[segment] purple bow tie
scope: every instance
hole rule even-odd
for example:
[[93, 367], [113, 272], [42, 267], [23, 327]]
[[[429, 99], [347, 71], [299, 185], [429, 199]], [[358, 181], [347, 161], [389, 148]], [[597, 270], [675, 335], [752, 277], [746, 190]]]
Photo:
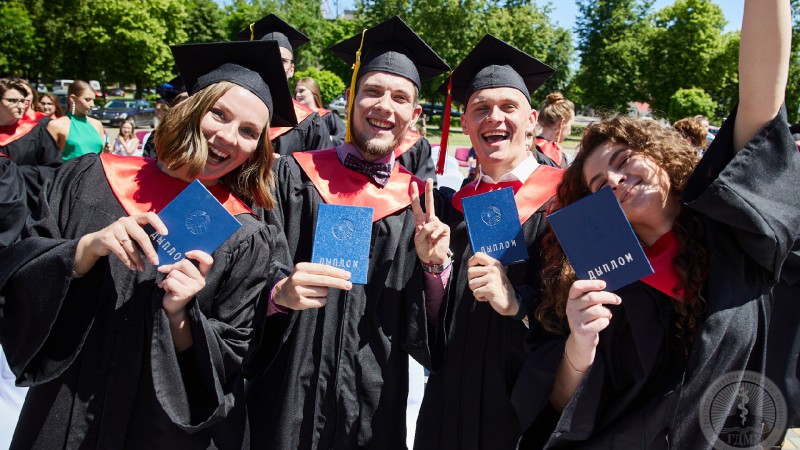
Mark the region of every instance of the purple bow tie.
[[365, 175], [372, 179], [377, 184], [384, 187], [388, 182], [391, 175], [391, 165], [382, 163], [374, 163], [363, 160], [351, 154], [347, 154], [344, 161], [344, 166], [351, 170]]

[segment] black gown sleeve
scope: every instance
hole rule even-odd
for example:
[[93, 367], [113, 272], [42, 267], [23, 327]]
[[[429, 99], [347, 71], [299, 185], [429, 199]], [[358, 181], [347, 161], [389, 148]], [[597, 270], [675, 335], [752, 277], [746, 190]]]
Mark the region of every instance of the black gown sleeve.
[[24, 179], [28, 195], [28, 209], [33, 212], [38, 206], [38, 198], [44, 182], [52, 177], [55, 171], [62, 163], [61, 151], [52, 137], [43, 125], [38, 125], [27, 135], [9, 146], [13, 146], [16, 142], [25, 147], [20, 149], [26, 155], [10, 155], [16, 162], [20, 172]]
[[324, 116], [325, 121], [330, 137], [331, 146], [337, 146], [343, 143], [345, 139], [346, 131], [345, 125], [339, 116], [335, 112], [330, 112]]
[[431, 147], [426, 138], [420, 136], [420, 139], [410, 148], [400, 156], [397, 160], [404, 167], [418, 178], [424, 181], [430, 177], [436, 186], [436, 171], [435, 163], [432, 158]]
[[[269, 267], [274, 240], [275, 231], [260, 224], [248, 224], [230, 238], [236, 245], [225, 245], [213, 253], [215, 262], [206, 278], [206, 286], [187, 306], [193, 342], [190, 355], [177, 354], [172, 340], [168, 318], [160, 303], [154, 303], [154, 322], [150, 345], [152, 374], [157, 398], [170, 419], [184, 431], [194, 432], [214, 424], [225, 418], [234, 404], [234, 396], [242, 381], [241, 369], [251, 335], [254, 312], [268, 278], [266, 271], [260, 268]], [[190, 398], [188, 392], [193, 392], [194, 396]]]
[[18, 385], [31, 387], [59, 377], [76, 358], [93, 322], [99, 299], [99, 274], [106, 260], [99, 261], [90, 272], [80, 279], [73, 279], [71, 275], [78, 239], [66, 239], [62, 233], [87, 173], [96, 158], [77, 158], [64, 165], [51, 182], [46, 183], [40, 196], [40, 210], [33, 214], [23, 230], [22, 238], [18, 243], [0, 251], [0, 260], [4, 261], [0, 268], [0, 341], [8, 358], [9, 365], [17, 376]]
[[292, 200], [295, 196], [295, 186], [299, 186], [298, 174], [293, 172], [289, 164], [291, 157], [285, 157], [277, 160], [273, 168], [276, 186], [272, 193], [276, 203], [273, 209], [263, 212], [263, 220], [275, 229], [278, 237], [275, 241], [274, 254], [271, 271], [272, 278], [265, 288], [261, 304], [256, 312], [255, 331], [245, 363], [245, 376], [249, 379], [256, 379], [262, 377], [272, 365], [279, 351], [288, 338], [297, 317], [298, 311], [289, 310], [285, 313], [276, 313], [267, 317], [266, 312], [271, 291], [276, 283], [290, 274], [295, 264], [293, 256], [297, 250], [297, 243], [287, 243], [285, 229], [292, 226], [291, 219], [286, 213], [295, 210]]
[[326, 125], [321, 117], [317, 113], [313, 113], [293, 128], [272, 141], [274, 152], [283, 156], [287, 156], [294, 152], [330, 148], [331, 139]]
[[771, 273], [775, 282], [779, 279], [780, 269], [796, 238], [800, 224], [800, 155], [789, 131], [784, 105], [775, 118], [771, 121], [738, 153], [733, 152], [733, 130], [736, 117], [736, 109], [728, 118], [691, 177], [684, 192], [684, 201], [688, 207], [729, 228], [736, 242], [748, 256]]
[[24, 226], [27, 213], [25, 184], [21, 174], [14, 163], [9, 159], [4, 157], [0, 157], [0, 249], [8, 246], [14, 243], [20, 235]]

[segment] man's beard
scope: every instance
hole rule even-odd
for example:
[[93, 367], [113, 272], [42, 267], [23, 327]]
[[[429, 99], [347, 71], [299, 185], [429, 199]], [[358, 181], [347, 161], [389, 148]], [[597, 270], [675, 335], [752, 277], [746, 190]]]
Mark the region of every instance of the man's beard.
[[365, 155], [375, 156], [378, 159], [391, 153], [397, 147], [404, 137], [405, 133], [397, 137], [389, 144], [380, 144], [372, 140], [365, 139], [357, 130], [353, 130], [353, 144]]

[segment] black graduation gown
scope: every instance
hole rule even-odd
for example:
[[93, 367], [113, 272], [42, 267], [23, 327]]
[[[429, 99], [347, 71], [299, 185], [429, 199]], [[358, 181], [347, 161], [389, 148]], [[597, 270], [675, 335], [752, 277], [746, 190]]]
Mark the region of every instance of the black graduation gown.
[[[674, 315], [668, 296], [639, 281], [617, 291], [623, 304], [612, 307], [613, 318], [608, 328], [601, 333], [596, 359], [560, 416], [548, 405], [554, 377], [563, 354], [564, 338], [548, 335], [536, 326], [531, 331], [532, 352], [519, 376], [513, 400], [526, 434], [520, 448], [652, 448], [709, 449], [714, 446], [703, 435], [698, 404], [708, 387], [726, 373], [744, 370], [764, 373], [767, 350], [767, 328], [771, 302], [770, 293], [800, 226], [800, 184], [795, 180], [800, 170], [800, 157], [789, 132], [784, 109], [737, 154], [732, 151], [734, 113], [729, 117], [688, 183], [682, 201], [703, 221], [710, 258], [708, 277], [703, 289], [708, 301], [708, 312], [701, 320], [687, 361], [675, 340]], [[735, 411], [735, 397], [719, 408]]]
[[272, 139], [273, 151], [283, 156], [299, 151], [314, 150], [327, 148], [331, 146], [331, 140], [329, 132], [324, 120], [318, 113], [312, 112], [294, 127]]
[[27, 214], [26, 198], [26, 192], [24, 180], [15, 163], [8, 158], [0, 154], [0, 248], [10, 245], [16, 241], [20, 234], [23, 228]]
[[786, 399], [788, 409], [789, 427], [800, 427], [800, 306], [798, 302], [800, 298], [800, 240], [798, 240], [783, 266], [780, 281], [773, 290], [773, 308], [771, 313], [768, 340], [767, 370], [766, 374], [781, 390]]
[[546, 166], [565, 169], [569, 166], [566, 158], [562, 151], [560, 163], [556, 161], [545, 153], [539, 144], [540, 142], [544, 145], [548, 145], [555, 146], [556, 144], [551, 141], [548, 141], [538, 136], [535, 140], [535, 144], [532, 149], [533, 154], [538, 163]]
[[[414, 220], [409, 206], [373, 222], [367, 285], [354, 285], [350, 292], [331, 289], [325, 307], [270, 315], [253, 341], [255, 349], [245, 368], [248, 384], [248, 410], [253, 448], [276, 449], [405, 449], [409, 354], [426, 367], [430, 358], [422, 272], [413, 244]], [[323, 198], [294, 156], [279, 159], [276, 168], [276, 208], [267, 213], [266, 221], [285, 231], [293, 263], [310, 261], [317, 210]], [[335, 154], [325, 163], [340, 175], [359, 184], [368, 183], [365, 176], [350, 171], [340, 164]]]
[[44, 182], [52, 177], [55, 170], [62, 164], [61, 151], [45, 126], [37, 124], [30, 132], [8, 144], [0, 147], [0, 152], [4, 153], [10, 157], [17, 166], [25, 181], [28, 207], [31, 212], [37, 210], [39, 193]]
[[344, 142], [346, 134], [346, 126], [340, 117], [334, 113], [329, 111], [324, 115], [322, 116], [328, 130], [330, 137], [330, 142], [329, 146], [338, 146]]
[[210, 448], [240, 448], [245, 426], [245, 408], [241, 362], [250, 336], [254, 305], [266, 283], [266, 274], [252, 269], [269, 261], [274, 232], [249, 213], [237, 215], [242, 227], [213, 253], [214, 264], [206, 279], [206, 286], [187, 306], [194, 346], [176, 355], [166, 315], [161, 307], [163, 292], [155, 283], [163, 278], [149, 263], [144, 273], [129, 271], [117, 257], [102, 257], [84, 278], [70, 278], [78, 237], [103, 228], [127, 214], [111, 191], [98, 155], [89, 155], [67, 162], [43, 192], [41, 213], [27, 226], [22, 241], [0, 252], [0, 340], [19, 386], [30, 386], [11, 448]]
[[[524, 342], [527, 326], [520, 320], [499, 315], [487, 302], [476, 301], [468, 285], [467, 262], [473, 254], [463, 213], [453, 208], [447, 188], [440, 190], [436, 206], [437, 216], [451, 226], [451, 249], [454, 253], [452, 272], [446, 307], [439, 311], [446, 331], [444, 349], [438, 346], [434, 354], [433, 369], [428, 379], [417, 423], [414, 450], [455, 449], [514, 449], [520, 434], [519, 424], [511, 402], [511, 394], [516, 378], [525, 359]], [[535, 212], [521, 225], [530, 259], [525, 262], [507, 266], [507, 277], [531, 312], [540, 285], [541, 255], [541, 238], [547, 226], [545, 216], [546, 202], [555, 192], [556, 180], [549, 193], [538, 199], [529, 198]], [[533, 185], [540, 179], [531, 174], [527, 184]], [[471, 185], [462, 189], [473, 189]], [[539, 167], [537, 171], [549, 168]]]
[[435, 162], [432, 158], [432, 152], [430, 144], [427, 139], [415, 132], [409, 132], [404, 140], [395, 151], [396, 158], [399, 163], [418, 178], [423, 181], [430, 178], [436, 182], [436, 166]]

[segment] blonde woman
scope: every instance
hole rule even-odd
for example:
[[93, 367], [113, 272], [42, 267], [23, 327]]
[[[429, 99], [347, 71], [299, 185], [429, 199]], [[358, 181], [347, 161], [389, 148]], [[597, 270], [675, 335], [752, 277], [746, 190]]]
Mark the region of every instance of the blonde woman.
[[111, 152], [116, 155], [123, 156], [142, 156], [142, 150], [139, 145], [139, 141], [135, 134], [135, 127], [133, 122], [129, 120], [121, 122], [119, 129], [119, 135], [115, 140]]

